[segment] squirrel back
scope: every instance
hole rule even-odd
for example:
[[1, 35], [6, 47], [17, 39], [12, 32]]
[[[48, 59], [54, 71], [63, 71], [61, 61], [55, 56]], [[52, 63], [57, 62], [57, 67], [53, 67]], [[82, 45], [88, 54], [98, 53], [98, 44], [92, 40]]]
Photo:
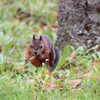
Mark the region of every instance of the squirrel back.
[[50, 71], [53, 71], [57, 65], [59, 60], [59, 50], [58, 48], [53, 46], [51, 39], [47, 36], [46, 35], [42, 35], [35, 37], [35, 35], [33, 35], [33, 38], [28, 47], [26, 51], [26, 56], [25, 60], [26, 58], [25, 62], [30, 61], [31, 61], [32, 64], [37, 67], [40, 67], [44, 64], [42, 63], [46, 64]]

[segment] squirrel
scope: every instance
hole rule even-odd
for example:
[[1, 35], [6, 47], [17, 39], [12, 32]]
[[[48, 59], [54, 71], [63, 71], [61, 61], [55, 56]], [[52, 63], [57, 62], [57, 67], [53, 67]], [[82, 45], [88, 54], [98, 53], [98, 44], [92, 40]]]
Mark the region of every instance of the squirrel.
[[59, 61], [59, 49], [57, 47], [53, 46], [51, 39], [47, 36], [46, 35], [42, 35], [35, 37], [35, 36], [34, 34], [32, 39], [33, 40], [31, 40], [29, 45], [26, 51], [25, 60], [25, 64], [28, 63], [29, 60], [34, 66], [39, 67], [43, 66], [45, 63], [48, 68], [51, 73], [56, 67]]

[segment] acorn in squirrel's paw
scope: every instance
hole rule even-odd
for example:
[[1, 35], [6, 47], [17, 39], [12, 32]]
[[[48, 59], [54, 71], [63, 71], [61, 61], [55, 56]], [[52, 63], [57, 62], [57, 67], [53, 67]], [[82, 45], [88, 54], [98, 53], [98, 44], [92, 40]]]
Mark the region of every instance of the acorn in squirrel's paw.
[[33, 35], [33, 38], [30, 43], [26, 51], [25, 62], [26, 64], [29, 60], [34, 66], [39, 67], [43, 66], [45, 63], [49, 69], [49, 71], [53, 71], [57, 65], [59, 60], [59, 49], [57, 47], [53, 46], [51, 39], [47, 36], [46, 35], [42, 35], [35, 37], [35, 35]]

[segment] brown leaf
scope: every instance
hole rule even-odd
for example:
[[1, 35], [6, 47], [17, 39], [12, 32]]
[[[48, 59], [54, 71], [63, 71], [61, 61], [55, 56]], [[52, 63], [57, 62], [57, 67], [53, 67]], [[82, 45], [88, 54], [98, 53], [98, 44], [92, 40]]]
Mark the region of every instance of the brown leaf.
[[29, 24], [31, 20], [28, 18], [26, 20], [26, 24]]
[[21, 7], [20, 9], [19, 7], [16, 11], [16, 13], [18, 13], [22, 11]]
[[84, 77], [90, 78], [92, 73], [90, 72], [88, 73], [83, 74]]
[[100, 60], [96, 60], [92, 62], [91, 65], [94, 66], [100, 66]]
[[21, 21], [22, 20], [18, 19], [12, 24], [15, 26], [17, 26]]
[[56, 86], [56, 88], [61, 89], [63, 89], [63, 86], [59, 85], [61, 86]]
[[76, 55], [75, 51], [74, 53], [73, 51], [70, 56], [71, 56], [71, 59], [74, 59]]
[[78, 74], [83, 72], [83, 69], [81, 68], [75, 71], [77, 72], [74, 73], [78, 73]]
[[51, 76], [53, 74], [51, 72], [47, 71], [45, 71], [45, 73]]
[[40, 30], [44, 30], [44, 27], [42, 26], [40, 26]]
[[54, 28], [57, 28], [57, 25], [55, 24], [50, 25]]
[[38, 30], [38, 28], [34, 28], [29, 31], [31, 32], [37, 32]]
[[73, 93], [82, 89], [80, 88], [76, 89], [72, 89], [72, 91]]
[[82, 79], [78, 79], [74, 80], [69, 80], [67, 84], [72, 85], [72, 88], [74, 88], [81, 83]]
[[39, 74], [38, 73], [37, 78], [41, 78], [42, 76], [43, 75]]
[[52, 87], [46, 87], [42, 88], [42, 90], [51, 90], [55, 88]]
[[57, 88], [58, 89], [63, 89], [63, 86], [59, 85], [61, 86], [56, 86], [52, 87], [51, 86], [49, 87], [45, 87], [41, 89], [43, 90], [52, 90]]
[[19, 70], [27, 69], [29, 67], [27, 66], [23, 66], [21, 67], [15, 67], [13, 68], [14, 70], [21, 69]]
[[0, 54], [2, 51], [2, 46], [0, 46]]
[[93, 70], [91, 68], [87, 67], [87, 69], [88, 71]]

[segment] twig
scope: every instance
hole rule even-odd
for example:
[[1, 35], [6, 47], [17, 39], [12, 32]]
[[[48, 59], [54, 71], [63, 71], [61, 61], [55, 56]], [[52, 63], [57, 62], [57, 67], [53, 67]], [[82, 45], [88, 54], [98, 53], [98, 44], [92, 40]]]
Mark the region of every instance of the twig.
[[33, 55], [26, 60], [25, 61], [25, 65], [31, 60], [29, 59], [35, 55]]

